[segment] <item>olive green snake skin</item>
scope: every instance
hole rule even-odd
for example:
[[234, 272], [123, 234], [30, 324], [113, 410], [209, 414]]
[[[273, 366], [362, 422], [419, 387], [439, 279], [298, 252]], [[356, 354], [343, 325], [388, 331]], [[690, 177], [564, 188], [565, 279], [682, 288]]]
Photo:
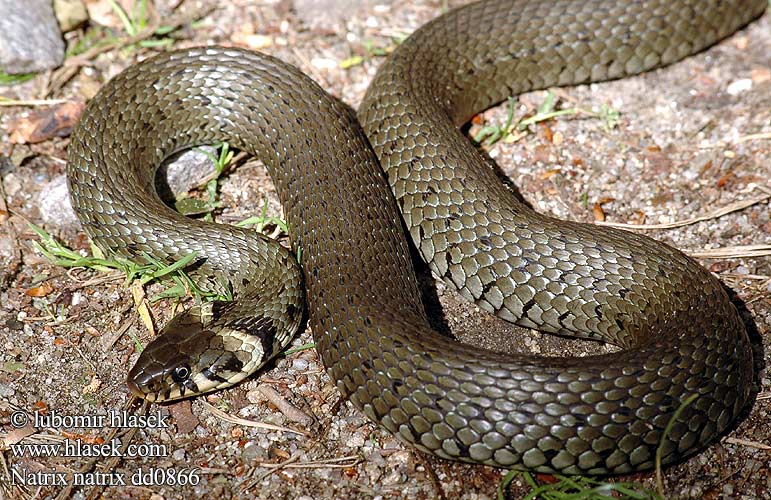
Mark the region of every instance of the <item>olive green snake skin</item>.
[[[497, 466], [566, 473], [621, 473], [652, 468], [658, 445], [667, 464], [693, 452], [727, 429], [747, 400], [752, 382], [751, 348], [742, 322], [716, 277], [677, 250], [640, 235], [540, 216], [515, 198], [457, 128], [475, 113], [524, 90], [618, 78], [668, 64], [713, 44], [760, 15], [768, 1], [617, 0], [555, 1], [499, 0], [473, 4], [450, 12], [420, 28], [382, 64], [356, 116], [296, 69], [271, 57], [236, 49], [196, 48], [163, 54], [132, 67], [109, 82], [89, 104], [70, 145], [68, 174], [73, 202], [88, 234], [105, 251], [141, 260], [173, 261], [196, 252], [190, 271], [212, 290], [232, 288], [238, 301], [200, 307], [175, 319], [143, 353], [128, 378], [132, 391], [151, 400], [172, 399], [232, 385], [281, 349], [301, 322], [304, 293], [317, 350], [340, 391], [374, 421], [414, 446], [444, 458]], [[154, 191], [154, 170], [161, 160], [181, 148], [222, 140], [262, 158], [271, 173], [287, 216], [293, 249], [301, 249], [301, 272], [288, 250], [255, 237], [252, 231], [186, 219], [164, 205]], [[413, 242], [434, 273], [484, 309], [526, 328], [603, 340], [622, 347], [620, 352], [577, 359], [501, 354], [455, 343], [429, 328], [398, 209]], [[699, 397], [679, 414], [666, 438], [663, 431], [681, 404], [693, 393]]]

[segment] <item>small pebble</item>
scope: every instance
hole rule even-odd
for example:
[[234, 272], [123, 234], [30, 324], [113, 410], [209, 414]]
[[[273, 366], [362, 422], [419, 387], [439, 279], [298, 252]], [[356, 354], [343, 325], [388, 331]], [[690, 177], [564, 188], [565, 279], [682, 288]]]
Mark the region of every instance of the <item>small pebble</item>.
[[382, 484], [385, 486], [398, 484], [404, 482], [404, 475], [398, 471], [394, 470], [387, 476], [382, 480]]
[[753, 85], [753, 81], [749, 78], [742, 79], [736, 80], [728, 85], [726, 92], [731, 95], [737, 95], [743, 92], [747, 91], [751, 89]]
[[353, 448], [359, 448], [364, 445], [366, 441], [363, 435], [357, 432], [352, 435], [346, 442], [346, 446]]
[[8, 398], [14, 395], [15, 391], [7, 384], [0, 383], [0, 396], [5, 397], [3, 398]]
[[293, 360], [292, 365], [292, 369], [301, 372], [308, 370], [309, 364], [308, 360], [302, 358], [298, 358]]
[[339, 64], [335, 59], [328, 58], [315, 57], [311, 59], [311, 63], [314, 67], [318, 69], [331, 70], [336, 70]]

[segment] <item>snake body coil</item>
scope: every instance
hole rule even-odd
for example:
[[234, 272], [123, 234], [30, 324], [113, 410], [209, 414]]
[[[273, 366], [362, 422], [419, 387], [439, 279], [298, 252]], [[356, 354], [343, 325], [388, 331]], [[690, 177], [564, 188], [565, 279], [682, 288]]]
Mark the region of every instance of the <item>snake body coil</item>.
[[[294, 68], [264, 55], [226, 48], [198, 48], [160, 55], [129, 69], [111, 81], [91, 101], [71, 142], [68, 174], [74, 204], [89, 235], [104, 250], [141, 259], [146, 255], [168, 262], [196, 251], [195, 271], [212, 289], [233, 288], [239, 302], [199, 308], [176, 320], [141, 356], [128, 381], [134, 392], [153, 401], [175, 398], [233, 384], [278, 351], [299, 323], [302, 305], [301, 275], [288, 253], [242, 231], [184, 219], [159, 202], [153, 187], [153, 172], [161, 159], [184, 147], [223, 139], [260, 157], [268, 165], [287, 215], [293, 247], [301, 249], [310, 322], [322, 361], [340, 390], [375, 421], [409, 443], [444, 458], [547, 472], [619, 473], [652, 468], [656, 448], [661, 444], [664, 463], [677, 460], [713, 439], [731, 423], [748, 398], [752, 375], [751, 350], [742, 322], [719, 282], [709, 272], [675, 249], [639, 235], [540, 216], [514, 198], [457, 128], [472, 115], [512, 94], [538, 88], [616, 78], [668, 64], [724, 38], [762, 13], [767, 0], [499, 1], [471, 4], [432, 21], [409, 38], [381, 67], [358, 113], [372, 148], [352, 113]], [[599, 339], [624, 347], [620, 353], [579, 358], [557, 358], [499, 354], [453, 343], [429, 328], [396, 205], [417, 248], [435, 273], [481, 307], [520, 325], [562, 334]], [[681, 403], [693, 393], [699, 397], [679, 414], [666, 438], [662, 433]]]

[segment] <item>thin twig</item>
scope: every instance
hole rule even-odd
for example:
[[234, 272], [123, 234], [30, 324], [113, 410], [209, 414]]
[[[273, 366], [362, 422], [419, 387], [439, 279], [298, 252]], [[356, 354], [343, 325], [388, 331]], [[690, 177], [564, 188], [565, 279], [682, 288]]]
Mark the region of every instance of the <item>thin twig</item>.
[[771, 139], [771, 132], [764, 132], [766, 133], [747, 134], [749, 135], [742, 136], [735, 140], [733, 144], [736, 144], [753, 140], [760, 140]]
[[314, 421], [313, 417], [310, 416], [288, 401], [282, 396], [271, 386], [263, 383], [257, 386], [257, 391], [270, 402], [277, 407], [279, 411], [292, 421], [296, 422], [305, 427], [308, 427], [312, 425]]
[[755, 441], [748, 440], [737, 438], [727, 437], [723, 440], [728, 443], [741, 445], [762, 450], [771, 450], [771, 446]]
[[652, 230], [663, 229], [670, 229], [689, 225], [708, 220], [717, 218], [729, 213], [741, 210], [756, 204], [761, 203], [771, 198], [771, 194], [766, 194], [756, 197], [731, 203], [724, 207], [704, 215], [675, 222], [658, 224], [639, 224], [621, 223], [602, 221], [595, 221], [595, 225], [600, 225], [626, 229]]
[[[49, 95], [66, 84], [70, 79], [76, 75], [81, 67], [90, 64], [92, 59], [103, 53], [135, 44], [152, 37], [160, 26], [159, 22], [155, 22], [133, 36], [124, 36], [105, 44], [92, 47], [81, 54], [67, 59], [62, 67], [55, 71], [48, 86], [46, 94]], [[181, 14], [170, 19], [163, 25], [173, 31], [207, 15], [213, 10], [214, 6], [208, 6], [203, 8], [194, 10], [189, 13]]]
[[234, 417], [218, 409], [207, 402], [203, 401], [203, 405], [214, 415], [222, 419], [235, 424], [240, 425], [257, 428], [288, 432], [308, 437], [311, 437], [310, 433], [286, 427], [243, 419], [238, 417]]
[[0, 96], [0, 106], [6, 107], [17, 106], [42, 106], [55, 105], [64, 103], [69, 102], [65, 99], [38, 99], [22, 100], [8, 99]]
[[712, 249], [697, 251], [689, 251], [685, 250], [685, 253], [695, 258], [716, 259], [741, 258], [746, 257], [759, 257], [771, 255], [771, 245], [763, 244], [757, 245], [735, 246], [730, 246]]
[[354, 466], [362, 462], [362, 458], [357, 455], [344, 456], [346, 457], [311, 460], [303, 462], [297, 462], [298, 456], [292, 457], [284, 462], [279, 463], [265, 462], [252, 462], [256, 467], [275, 468], [346, 468]]

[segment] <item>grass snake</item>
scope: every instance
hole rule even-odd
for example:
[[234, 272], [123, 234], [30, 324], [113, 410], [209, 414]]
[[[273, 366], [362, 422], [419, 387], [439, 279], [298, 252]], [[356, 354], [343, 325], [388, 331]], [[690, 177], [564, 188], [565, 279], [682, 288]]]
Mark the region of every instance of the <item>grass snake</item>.
[[[419, 29], [381, 65], [356, 115], [297, 69], [272, 57], [233, 48], [207, 47], [167, 52], [131, 67], [107, 83], [89, 103], [69, 146], [68, 177], [73, 203], [88, 235], [105, 251], [142, 261], [149, 258], [170, 262], [196, 252], [192, 273], [207, 290], [233, 289], [237, 300], [195, 307], [172, 320], [142, 354], [129, 375], [130, 390], [150, 400], [163, 401], [229, 386], [247, 376], [284, 347], [301, 323], [305, 298], [316, 345], [327, 371], [341, 392], [370, 418], [405, 441], [444, 458], [491, 465], [562, 473], [621, 473], [651, 468], [659, 445], [665, 464], [691, 453], [724, 431], [747, 401], [752, 379], [752, 353], [742, 321], [716, 277], [681, 252], [642, 235], [557, 219], [535, 212], [512, 194], [458, 128], [474, 114], [518, 92], [618, 78], [666, 65], [715, 43], [760, 15], [768, 1], [617, 0], [492, 0], [456, 8]], [[287, 216], [293, 249], [302, 248], [302, 271], [288, 250], [247, 230], [185, 218], [161, 203], [153, 186], [157, 164], [179, 149], [224, 139], [266, 162]], [[481, 308], [524, 327], [609, 342], [623, 348], [620, 352], [575, 359], [502, 354], [458, 344], [431, 330], [428, 325], [402, 224], [432, 271]], [[666, 438], [662, 433], [681, 403], [692, 393], [699, 397], [680, 413]]]

